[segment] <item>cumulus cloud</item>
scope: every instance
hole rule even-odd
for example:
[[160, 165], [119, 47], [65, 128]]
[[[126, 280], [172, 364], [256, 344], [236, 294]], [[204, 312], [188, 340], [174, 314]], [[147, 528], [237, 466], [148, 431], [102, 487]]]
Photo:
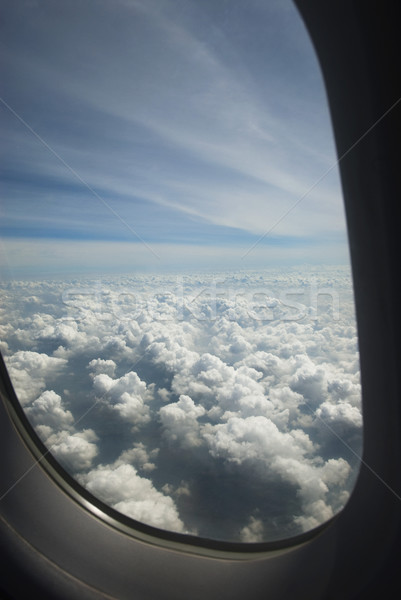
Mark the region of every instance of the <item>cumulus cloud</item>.
[[46, 440], [46, 444], [49, 448], [51, 452], [60, 462], [66, 469], [74, 473], [85, 470], [90, 468], [93, 460], [99, 452], [96, 443], [98, 439], [94, 431], [89, 429], [74, 433], [70, 433], [64, 430], [50, 435]]
[[204, 436], [208, 442], [211, 453], [217, 456], [224, 456], [234, 462], [241, 463], [247, 460], [254, 460], [273, 461], [277, 456], [284, 457], [297, 457], [313, 452], [314, 448], [312, 443], [307, 434], [300, 430], [292, 430], [283, 434], [271, 420], [263, 416], [252, 416], [247, 418], [232, 417], [226, 423], [205, 427]]
[[130, 372], [117, 379], [113, 379], [108, 375], [104, 373], [95, 376], [93, 380], [94, 388], [99, 397], [110, 406], [113, 410], [117, 411], [124, 420], [137, 426], [149, 422], [150, 418], [150, 413], [149, 408], [146, 403], [147, 399], [151, 397], [148, 392], [146, 383], [142, 381], [135, 372]]
[[66, 410], [63, 405], [61, 397], [52, 390], [44, 392], [26, 408], [26, 413], [34, 425], [40, 425], [57, 429], [61, 428], [62, 429], [70, 427], [74, 421], [73, 416], [70, 411]]
[[8, 353], [9, 349], [7, 342], [0, 340], [0, 351], [2, 355], [6, 355]]
[[173, 500], [168, 496], [155, 489], [150, 480], [138, 475], [137, 471], [131, 464], [122, 464], [119, 460], [116, 464], [108, 465], [101, 465], [86, 474], [79, 476], [79, 480], [90, 492], [103, 501], [120, 512], [141, 522], [163, 529], [179, 532], [185, 532], [185, 527], [179, 516]]
[[15, 390], [19, 400], [23, 406], [28, 405], [41, 391], [45, 389], [48, 382], [63, 370], [67, 363], [66, 359], [53, 357], [46, 354], [30, 351], [17, 351], [14, 355], [5, 358], [7, 366]]
[[330, 424], [337, 423], [356, 427], [358, 428], [362, 426], [362, 416], [359, 409], [346, 402], [342, 402], [337, 404], [333, 404], [328, 402], [323, 402], [316, 411], [317, 416], [326, 423]]
[[[357, 339], [349, 275], [341, 268], [314, 271], [312, 284], [308, 271], [201, 274], [179, 278], [169, 274], [104, 279], [101, 283], [82, 280], [73, 284], [30, 282], [18, 284], [19, 304], [6, 294], [4, 318], [0, 324], [9, 372], [29, 419], [52, 452], [85, 486], [116, 509], [144, 522], [176, 531], [199, 531], [200, 535], [251, 542], [292, 535], [314, 527], [332, 517], [347, 501], [356, 475], [355, 456], [360, 452], [362, 425]], [[229, 486], [235, 475], [235, 486], [244, 502], [240, 505]], [[318, 290], [335, 290], [333, 297]], [[266, 488], [272, 496], [271, 505], [266, 498]], [[83, 415], [79, 428], [73, 423]], [[271, 517], [271, 506], [279, 511]], [[290, 298], [296, 293], [297, 306]]]
[[112, 378], [114, 377], [117, 366], [113, 360], [106, 360], [98, 358], [99, 359], [94, 359], [90, 361], [88, 366], [90, 369], [92, 377], [99, 374], [105, 374]]
[[296, 370], [295, 374], [290, 378], [290, 388], [302, 395], [306, 402], [310, 405], [314, 406], [319, 405], [323, 397], [324, 397], [327, 386], [326, 374], [325, 369], [321, 366], [316, 366], [311, 360], [305, 360], [304, 364]]
[[264, 532], [263, 522], [261, 520], [251, 516], [250, 519], [249, 524], [243, 527], [240, 532], [240, 540], [245, 543], [249, 543], [262, 542], [264, 538], [263, 534]]
[[206, 411], [202, 406], [196, 406], [192, 399], [186, 395], [181, 395], [178, 402], [170, 404], [161, 408], [159, 413], [162, 424], [164, 428], [164, 432], [168, 439], [175, 441], [179, 440], [183, 448], [191, 448], [201, 445], [201, 440], [199, 434], [200, 427], [198, 422], [198, 418], [204, 415]]
[[139, 442], [134, 444], [133, 448], [127, 450], [122, 453], [118, 461], [122, 463], [128, 463], [134, 465], [138, 469], [148, 472], [152, 471], [157, 468], [155, 463], [153, 461], [157, 459], [157, 456], [159, 452], [158, 448], [148, 451], [146, 447], [143, 443]]

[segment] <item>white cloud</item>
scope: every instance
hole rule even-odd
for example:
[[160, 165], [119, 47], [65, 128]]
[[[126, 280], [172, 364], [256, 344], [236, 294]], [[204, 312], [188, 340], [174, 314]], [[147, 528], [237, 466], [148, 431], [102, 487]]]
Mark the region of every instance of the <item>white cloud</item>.
[[98, 359], [94, 359], [90, 361], [89, 366], [91, 369], [91, 374], [95, 375], [100, 374], [105, 374], [112, 378], [115, 376], [115, 371], [117, 367], [116, 363], [112, 360], [105, 360], [100, 358]]
[[[8, 348], [7, 363], [13, 382], [37, 431], [56, 457], [106, 502], [137, 519], [174, 530], [184, 531], [183, 521], [202, 533], [200, 504], [207, 503], [202, 486], [209, 476], [229, 513], [231, 499], [225, 495], [225, 475], [252, 476], [253, 501], [245, 504], [231, 535], [233, 539], [256, 541], [280, 535], [278, 523], [285, 521], [285, 535], [315, 526], [339, 511], [348, 498], [355, 475], [342, 452], [341, 438], [359, 452], [361, 431], [360, 389], [356, 331], [348, 277], [341, 268], [311, 274], [298, 270], [185, 275], [141, 275], [68, 284], [36, 282], [18, 283], [18, 298], [35, 297], [38, 301], [19, 304], [6, 295], [2, 326]], [[262, 511], [265, 485], [286, 491], [281, 503], [283, 512], [277, 522]], [[283, 301], [288, 290], [296, 291], [298, 320], [292, 318]], [[312, 290], [333, 289], [340, 299], [338, 319], [333, 317], [333, 299], [327, 294], [321, 297]], [[82, 413], [83, 403], [93, 407], [85, 418], [86, 431], [77, 431], [73, 420]], [[264, 321], [254, 307], [264, 304]], [[82, 291], [71, 296], [62, 292], [73, 289]], [[202, 469], [202, 482], [197, 480], [198, 468]], [[106, 464], [96, 465], [99, 455]], [[191, 450], [191, 465], [185, 459]], [[123, 475], [131, 482], [125, 487]], [[172, 474], [167, 482], [163, 473]], [[62, 297], [70, 299], [60, 306]]]
[[151, 461], [156, 460], [159, 452], [158, 448], [153, 449], [149, 452], [143, 443], [139, 442], [133, 444], [134, 445], [132, 449], [127, 450], [122, 453], [117, 462], [124, 464], [125, 463], [131, 464], [140, 469], [146, 472], [150, 472], [157, 468], [155, 463]]
[[74, 421], [72, 413], [64, 408], [61, 397], [52, 390], [44, 392], [26, 408], [26, 414], [35, 426], [40, 425], [50, 427], [56, 429], [64, 429], [70, 427]]
[[7, 354], [9, 352], [9, 348], [7, 342], [0, 340], [0, 351], [3, 356]]
[[283, 433], [266, 417], [249, 417], [245, 419], [231, 418], [224, 425], [205, 426], [203, 434], [208, 443], [213, 456], [224, 458], [239, 465], [252, 464], [262, 473], [278, 476], [282, 479], [297, 486], [304, 513], [301, 517], [294, 515], [294, 522], [305, 527], [312, 522], [314, 527], [333, 516], [333, 510], [327, 502], [327, 497], [331, 486], [344, 485], [350, 471], [350, 465], [343, 459], [331, 459], [325, 463], [318, 455], [314, 446], [307, 434], [300, 430], [292, 430], [288, 433]]
[[179, 440], [183, 448], [192, 448], [201, 445], [201, 440], [199, 436], [199, 431], [200, 427], [198, 422], [198, 418], [204, 415], [206, 411], [202, 406], [196, 405], [190, 397], [186, 395], [181, 395], [178, 402], [169, 404], [160, 409], [159, 414], [164, 429], [164, 433], [168, 439], [174, 441]]
[[154, 488], [150, 480], [140, 476], [132, 465], [118, 463], [114, 465], [99, 466], [88, 473], [79, 476], [79, 481], [94, 495], [117, 510], [135, 519], [158, 528], [181, 532], [185, 532], [184, 524], [179, 517], [178, 512], [172, 499]]
[[146, 404], [147, 399], [151, 398], [147, 389], [146, 383], [141, 380], [136, 373], [131, 371], [118, 379], [113, 379], [104, 373], [95, 376], [93, 380], [94, 388], [99, 398], [114, 410], [117, 411], [124, 420], [137, 426], [149, 422], [150, 418], [150, 413], [149, 408]]
[[310, 360], [305, 360], [304, 364], [297, 370], [290, 380], [290, 386], [292, 390], [301, 394], [309, 406], [314, 406], [319, 405], [326, 394], [327, 386], [326, 370], [322, 366], [317, 366]]
[[98, 438], [92, 429], [87, 429], [82, 431], [72, 434], [67, 431], [63, 431], [52, 434], [46, 440], [46, 444], [52, 453], [61, 463], [66, 468], [74, 473], [86, 470], [90, 468], [93, 460], [98, 454], [98, 450], [96, 442]]
[[315, 448], [306, 433], [300, 430], [293, 430], [288, 433], [282, 433], [270, 419], [262, 416], [253, 416], [245, 418], [233, 417], [225, 423], [212, 426], [206, 426], [203, 434], [209, 445], [211, 453], [216, 456], [223, 456], [232, 461], [240, 464], [247, 460], [267, 462], [271, 465], [276, 456], [297, 458], [313, 452]]
[[65, 359], [48, 356], [47, 354], [30, 351], [18, 351], [11, 356], [6, 357], [6, 363], [11, 379], [19, 400], [24, 407], [28, 404], [46, 387], [48, 381], [62, 371], [68, 362]]
[[264, 531], [263, 522], [259, 519], [254, 518], [256, 517], [250, 516], [249, 524], [243, 527], [240, 532], [240, 540], [245, 543], [251, 543], [260, 542], [264, 541]]
[[360, 409], [346, 402], [340, 402], [336, 404], [333, 404], [329, 402], [323, 402], [316, 411], [317, 417], [324, 423], [326, 423], [330, 426], [336, 425], [343, 429], [346, 426], [358, 429], [362, 426], [362, 417]]

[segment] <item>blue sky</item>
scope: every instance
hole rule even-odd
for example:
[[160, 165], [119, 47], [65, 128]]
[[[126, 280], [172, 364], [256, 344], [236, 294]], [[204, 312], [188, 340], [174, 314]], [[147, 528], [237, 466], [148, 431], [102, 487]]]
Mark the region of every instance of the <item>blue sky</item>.
[[1, 226], [3, 253], [0, 266], [4, 276], [38, 273], [110, 269], [157, 270], [180, 268], [249, 268], [309, 262], [345, 263], [348, 259], [342, 200], [337, 168], [331, 169], [336, 159], [325, 93], [314, 51], [294, 6], [286, 0], [185, 0], [98, 0], [58, 2], [47, 0], [4, 1], [1, 46], [3, 87], [0, 106], [2, 145]]

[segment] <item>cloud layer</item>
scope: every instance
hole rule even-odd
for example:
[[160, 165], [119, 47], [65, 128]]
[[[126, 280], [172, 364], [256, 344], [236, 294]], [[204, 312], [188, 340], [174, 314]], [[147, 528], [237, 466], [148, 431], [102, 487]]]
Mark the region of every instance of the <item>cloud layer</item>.
[[357, 475], [362, 439], [358, 351], [352, 292], [347, 268], [232, 273], [125, 277], [93, 281], [57, 282], [16, 282], [2, 285], [4, 318], [1, 323], [2, 347], [16, 391], [30, 421], [57, 459], [91, 492], [124, 514], [157, 527], [219, 539], [249, 542], [284, 538], [311, 529], [333, 516], [345, 504]]

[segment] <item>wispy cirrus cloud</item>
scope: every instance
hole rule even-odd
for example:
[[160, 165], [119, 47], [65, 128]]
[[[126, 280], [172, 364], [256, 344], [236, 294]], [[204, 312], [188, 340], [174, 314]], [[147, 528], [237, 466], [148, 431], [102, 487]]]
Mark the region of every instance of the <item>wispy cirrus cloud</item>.
[[[26, 6], [18, 13], [8, 7], [9, 22], [2, 48], [8, 65], [6, 72], [8, 101], [56, 152], [146, 240], [158, 237], [158, 231], [167, 221], [170, 240], [180, 240], [196, 222], [204, 236], [220, 237], [219, 227], [235, 229], [241, 244], [241, 232], [258, 237], [271, 228], [294, 203], [310, 190], [300, 206], [274, 229], [277, 236], [310, 237], [321, 240], [339, 235], [338, 248], [342, 244], [345, 226], [337, 172], [332, 173], [311, 190], [313, 185], [335, 160], [333, 145], [323, 87], [312, 48], [300, 20], [288, 18], [289, 7], [273, 4], [268, 11], [254, 0], [245, 9], [235, 2], [225, 15], [220, 4], [188, 2], [185, 9], [179, 10], [174, 2], [149, 2], [129, 2], [99, 3], [75, 4], [57, 9], [47, 3], [35, 9]], [[66, 234], [73, 238], [76, 231], [88, 240], [113, 231], [116, 239], [123, 234], [114, 217], [28, 132], [2, 107], [8, 153], [5, 165], [3, 234], [25, 237], [37, 219], [42, 219], [42, 236], [59, 235], [64, 221]], [[12, 24], [20, 26], [20, 36], [14, 36]], [[26, 210], [35, 203], [35, 211]]]

